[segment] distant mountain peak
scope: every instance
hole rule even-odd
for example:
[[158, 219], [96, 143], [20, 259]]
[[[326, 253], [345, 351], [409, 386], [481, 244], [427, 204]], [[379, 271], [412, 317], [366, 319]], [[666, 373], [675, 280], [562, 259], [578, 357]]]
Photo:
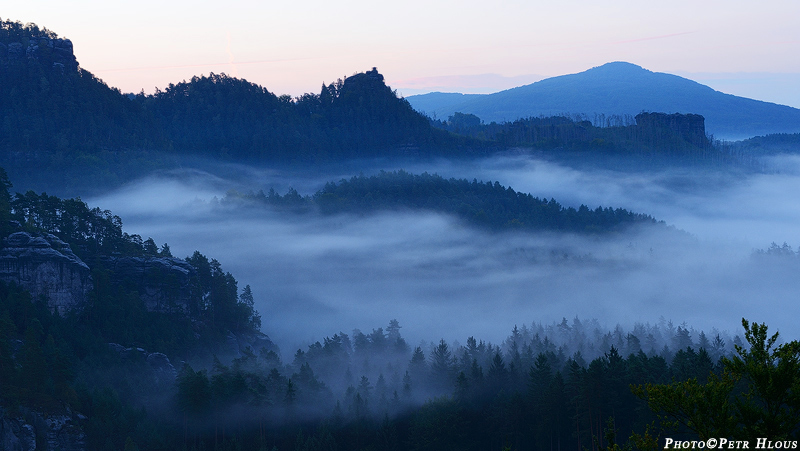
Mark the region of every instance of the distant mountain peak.
[[680, 77], [664, 73], [654, 72], [638, 65], [632, 63], [620, 61], [616, 61], [603, 64], [579, 73], [567, 75], [563, 77], [585, 78], [595, 80], [607, 80], [611, 81], [622, 80], [630, 81], [647, 79], [656, 76], [668, 76], [677, 79], [682, 77]]
[[485, 122], [503, 122], [530, 117], [563, 115], [587, 117], [634, 116], [642, 112], [697, 114], [705, 117], [707, 130], [716, 136], [725, 139], [741, 139], [759, 135], [800, 132], [800, 109], [721, 93], [707, 86], [673, 74], [654, 72], [632, 63], [617, 60], [581, 72], [549, 78], [534, 83], [487, 95], [461, 96], [456, 94], [419, 96], [411, 96], [407, 99], [415, 109], [437, 117], [448, 117], [455, 112], [475, 115]]
[[640, 66], [632, 63], [620, 61], [604, 63], [603, 65], [594, 67], [583, 72], [573, 75], [579, 75], [583, 74], [592, 75], [601, 75], [609, 77], [637, 75], [642, 76], [650, 75], [656, 73]]
[[617, 61], [613, 62], [609, 62], [599, 66], [594, 67], [586, 71], [611, 70], [639, 70], [648, 72], [652, 72], [638, 65], [632, 63], [621, 61]]

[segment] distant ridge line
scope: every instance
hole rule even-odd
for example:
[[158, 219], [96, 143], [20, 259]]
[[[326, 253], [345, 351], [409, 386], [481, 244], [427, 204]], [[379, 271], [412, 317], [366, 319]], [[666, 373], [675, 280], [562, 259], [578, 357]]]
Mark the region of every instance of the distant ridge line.
[[800, 133], [800, 109], [723, 93], [695, 81], [675, 75], [651, 71], [628, 62], [611, 62], [579, 73], [552, 77], [529, 84], [491, 94], [434, 93], [406, 97], [413, 108], [430, 116], [445, 119], [457, 112], [474, 114], [486, 122], [508, 122], [523, 118], [569, 114], [591, 116], [595, 114], [631, 116], [644, 112], [699, 114], [705, 117], [708, 132], [718, 138], [735, 140], [776, 133]]

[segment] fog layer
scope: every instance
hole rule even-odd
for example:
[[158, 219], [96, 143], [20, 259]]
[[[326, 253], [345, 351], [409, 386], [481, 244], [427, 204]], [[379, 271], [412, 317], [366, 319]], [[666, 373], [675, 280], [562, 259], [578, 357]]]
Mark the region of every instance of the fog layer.
[[[388, 166], [380, 162], [380, 169], [437, 172], [442, 176], [495, 181], [538, 197], [553, 198], [566, 206], [619, 207], [651, 215], [690, 233], [685, 234], [659, 228], [641, 228], [622, 234], [594, 237], [559, 234], [487, 233], [465, 226], [456, 219], [431, 212], [387, 212], [364, 216], [325, 216], [219, 205], [214, 198], [222, 198], [228, 189], [274, 189], [282, 194], [290, 185], [305, 195], [348, 174], [289, 174], [270, 170], [238, 167], [219, 176], [192, 170], [157, 174], [87, 203], [112, 211], [123, 218], [125, 231], [169, 243], [173, 254], [182, 258], [197, 250], [218, 261], [243, 285], [251, 285], [263, 322], [263, 329], [286, 353], [340, 331], [384, 327], [390, 319], [398, 319], [408, 342], [464, 339], [471, 335], [497, 343], [503, 340], [514, 325], [556, 321], [563, 317], [596, 318], [605, 325], [657, 322], [662, 317], [700, 329], [739, 332], [741, 317], [766, 323], [795, 339], [794, 319], [800, 311], [796, 298], [800, 285], [795, 261], [752, 258], [753, 249], [768, 247], [771, 242], [795, 244], [800, 241], [800, 173], [744, 175], [691, 171], [644, 173], [578, 170], [530, 157], [518, 156], [458, 164]], [[376, 167], [361, 167], [366, 175]]]

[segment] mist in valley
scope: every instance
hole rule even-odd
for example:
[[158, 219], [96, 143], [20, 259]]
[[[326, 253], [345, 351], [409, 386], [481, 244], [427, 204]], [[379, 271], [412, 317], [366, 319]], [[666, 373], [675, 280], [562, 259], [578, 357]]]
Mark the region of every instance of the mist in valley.
[[[635, 173], [573, 168], [524, 154], [466, 162], [413, 163], [367, 162], [318, 174], [239, 166], [219, 166], [214, 172], [194, 169], [157, 173], [87, 202], [123, 217], [125, 231], [168, 243], [175, 257], [185, 257], [197, 250], [216, 260], [239, 281], [240, 288], [251, 285], [262, 320], [262, 328], [280, 347], [286, 362], [296, 350], [336, 333], [369, 332], [396, 318], [409, 345], [428, 349], [440, 340], [463, 343], [469, 336], [501, 344], [515, 325], [558, 322], [563, 318], [595, 319], [610, 331], [618, 324], [629, 329], [636, 324], [655, 324], [666, 320], [690, 326], [695, 331], [740, 333], [740, 318], [764, 322], [787, 338], [798, 338], [792, 322], [800, 311], [795, 299], [800, 287], [796, 257], [756, 256], [753, 251], [785, 242], [795, 246], [800, 242], [800, 199], [794, 196], [800, 183], [797, 161], [786, 159], [782, 173], [745, 175], [718, 171], [680, 170]], [[298, 213], [224, 202], [227, 191], [274, 190], [281, 194], [294, 187], [301, 195], [311, 195], [332, 180], [402, 168], [412, 173], [430, 172], [449, 177], [494, 181], [538, 197], [554, 198], [564, 206], [613, 207], [649, 214], [671, 226], [636, 227], [623, 233], [592, 236], [559, 233], [487, 232], [470, 227], [454, 217], [423, 211], [389, 211], [366, 215], [321, 215], [314, 212]]]

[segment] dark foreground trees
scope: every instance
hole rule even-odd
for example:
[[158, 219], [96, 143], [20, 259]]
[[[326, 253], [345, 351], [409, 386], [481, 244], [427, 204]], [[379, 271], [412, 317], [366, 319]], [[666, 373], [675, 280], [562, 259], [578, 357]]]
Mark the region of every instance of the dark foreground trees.
[[754, 440], [767, 437], [771, 440], [797, 439], [800, 434], [800, 342], [794, 341], [778, 345], [779, 333], [769, 335], [767, 324], [751, 323], [743, 318], [742, 323], [749, 348], [737, 345], [735, 355], [720, 359], [721, 371], [710, 375], [705, 382], [695, 378], [669, 384], [653, 384], [641, 385], [634, 388], [635, 393], [646, 400], [651, 409], [658, 412], [663, 424], [667, 430], [681, 432], [690, 431], [702, 439], [725, 437], [741, 440]]
[[[466, 346], [451, 347], [444, 341], [429, 346], [427, 355], [421, 348], [406, 349], [407, 363], [397, 369], [406, 376], [400, 381], [371, 383], [368, 376], [358, 376], [364, 367], [376, 368], [377, 354], [365, 363], [354, 347], [342, 354], [340, 363], [347, 366], [351, 385], [342, 401], [335, 401], [339, 389], [322, 382], [328, 375], [312, 371], [325, 354], [302, 353], [302, 369], [325, 388], [308, 398], [309, 386], [298, 373], [282, 380], [280, 366], [270, 370], [278, 384], [262, 411], [281, 411], [282, 421], [262, 424], [256, 437], [255, 426], [238, 431], [240, 440], [270, 449], [300, 450], [304, 449], [515, 450], [559, 449], [611, 450], [662, 449], [665, 437], [681, 440], [711, 439], [750, 440], [768, 436], [771, 440], [797, 440], [800, 427], [797, 392], [800, 387], [799, 349], [796, 341], [778, 345], [778, 334], [768, 335], [766, 325], [743, 321], [746, 344], [736, 346], [736, 353], [713, 362], [709, 353], [689, 340], [688, 348], [660, 355], [638, 351], [623, 358], [615, 347], [589, 363], [579, 363], [580, 354], [568, 359], [562, 352], [533, 352], [537, 342], [518, 338], [528, 333], [515, 331], [502, 348], [468, 338]], [[208, 376], [190, 372], [183, 376], [187, 382], [199, 376], [213, 386], [224, 373], [234, 381], [233, 373], [242, 372], [241, 380], [255, 381], [239, 363]], [[302, 419], [296, 415], [302, 410], [301, 393], [318, 408], [326, 403], [330, 406]], [[378, 403], [377, 392], [396, 383], [404, 388], [386, 403]], [[198, 430], [193, 447], [213, 448], [210, 429]], [[427, 399], [412, 396], [424, 388]], [[362, 350], [373, 340], [362, 338]], [[282, 368], [298, 368], [299, 361]], [[337, 335], [336, 343], [348, 342]], [[211, 389], [207, 399], [215, 399]]]

